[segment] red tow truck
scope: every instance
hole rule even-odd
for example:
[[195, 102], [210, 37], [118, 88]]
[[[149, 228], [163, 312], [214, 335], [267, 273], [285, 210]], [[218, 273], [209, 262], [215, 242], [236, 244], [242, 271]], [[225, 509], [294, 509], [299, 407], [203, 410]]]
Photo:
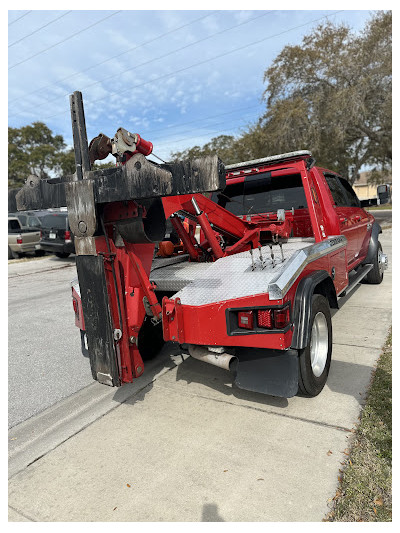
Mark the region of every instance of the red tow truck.
[[[138, 135], [120, 128], [112, 140], [100, 133], [88, 146], [81, 93], [70, 96], [77, 172], [64, 180], [27, 183], [17, 197], [18, 209], [51, 207], [63, 201], [68, 207], [70, 226], [75, 235], [77, 278], [71, 285], [77, 327], [81, 330], [83, 350], [89, 355], [93, 377], [101, 383], [119, 387], [143, 374], [145, 360], [157, 354], [164, 341], [173, 341], [193, 357], [231, 371], [236, 387], [271, 395], [289, 397], [298, 393], [311, 397], [320, 393], [326, 383], [331, 362], [332, 342], [331, 308], [339, 308], [339, 298], [348, 293], [362, 280], [374, 284], [380, 284], [388, 262], [378, 239], [381, 229], [372, 216], [360, 207], [360, 202], [348, 182], [334, 172], [316, 166], [310, 152], [302, 150], [226, 166], [215, 156], [160, 164], [147, 160], [153, 146]], [[110, 152], [117, 158], [117, 169], [91, 170], [92, 161], [106, 157]]]

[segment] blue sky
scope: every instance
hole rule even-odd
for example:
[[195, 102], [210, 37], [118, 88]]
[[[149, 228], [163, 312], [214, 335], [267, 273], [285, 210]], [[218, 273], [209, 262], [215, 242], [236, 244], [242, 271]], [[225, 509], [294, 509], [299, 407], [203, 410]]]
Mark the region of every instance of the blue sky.
[[[89, 140], [100, 132], [112, 137], [120, 125], [154, 143], [154, 153], [167, 160], [172, 151], [203, 143], [220, 134], [237, 135], [266, 109], [261, 99], [264, 90], [263, 73], [284, 45], [300, 43], [304, 34], [310, 32], [326, 16], [334, 22], [344, 22], [358, 32], [372, 13], [367, 10], [339, 11], [256, 10], [131, 11], [61, 10], [8, 10], [8, 126], [19, 127], [38, 121], [46, 123], [55, 134], [62, 134], [68, 146], [72, 144], [68, 94], [80, 89], [83, 94]], [[263, 7], [276, 7], [266, 2]]]

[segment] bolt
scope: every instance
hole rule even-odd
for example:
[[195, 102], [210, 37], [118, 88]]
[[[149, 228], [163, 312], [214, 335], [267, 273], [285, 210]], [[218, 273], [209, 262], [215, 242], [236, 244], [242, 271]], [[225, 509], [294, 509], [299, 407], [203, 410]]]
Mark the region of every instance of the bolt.
[[141, 163], [138, 161], [137, 161], [134, 166], [135, 166], [136, 169], [139, 170], [141, 169]]
[[78, 228], [81, 233], [86, 233], [87, 229], [87, 225], [84, 221], [80, 221], [78, 225]]
[[138, 374], [140, 374], [142, 371], [142, 367], [140, 366], [138, 366], [137, 369], [136, 368]]
[[131, 344], [135, 344], [136, 342], [136, 338], [134, 336], [130, 336], [129, 339], [129, 343]]
[[122, 331], [119, 329], [114, 329], [114, 332], [113, 337], [114, 335], [114, 340], [119, 341], [122, 337]]

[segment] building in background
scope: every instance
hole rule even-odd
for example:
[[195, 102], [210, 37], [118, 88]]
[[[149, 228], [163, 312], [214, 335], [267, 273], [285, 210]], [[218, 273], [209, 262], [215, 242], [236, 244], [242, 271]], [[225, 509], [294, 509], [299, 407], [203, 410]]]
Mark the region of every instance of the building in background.
[[364, 206], [371, 205], [379, 205], [389, 203], [391, 202], [392, 176], [387, 176], [384, 183], [377, 185], [378, 184], [367, 183], [371, 173], [367, 171], [368, 172], [361, 172], [358, 180], [352, 185], [358, 197]]

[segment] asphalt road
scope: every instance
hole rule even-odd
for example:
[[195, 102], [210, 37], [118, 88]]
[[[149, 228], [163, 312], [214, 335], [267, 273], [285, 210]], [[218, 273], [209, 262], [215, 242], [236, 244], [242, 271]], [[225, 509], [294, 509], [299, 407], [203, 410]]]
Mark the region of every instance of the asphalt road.
[[13, 427], [93, 382], [88, 359], [81, 355], [79, 332], [74, 324], [74, 315], [70, 293], [70, 280], [76, 276], [74, 257], [63, 261], [52, 255], [43, 259], [24, 262], [9, 261], [9, 342], [8, 346], [9, 358], [9, 427]]
[[382, 226], [383, 225], [392, 224], [392, 210], [379, 210], [370, 209], [372, 210], [368, 210], [374, 217], [378, 223]]

